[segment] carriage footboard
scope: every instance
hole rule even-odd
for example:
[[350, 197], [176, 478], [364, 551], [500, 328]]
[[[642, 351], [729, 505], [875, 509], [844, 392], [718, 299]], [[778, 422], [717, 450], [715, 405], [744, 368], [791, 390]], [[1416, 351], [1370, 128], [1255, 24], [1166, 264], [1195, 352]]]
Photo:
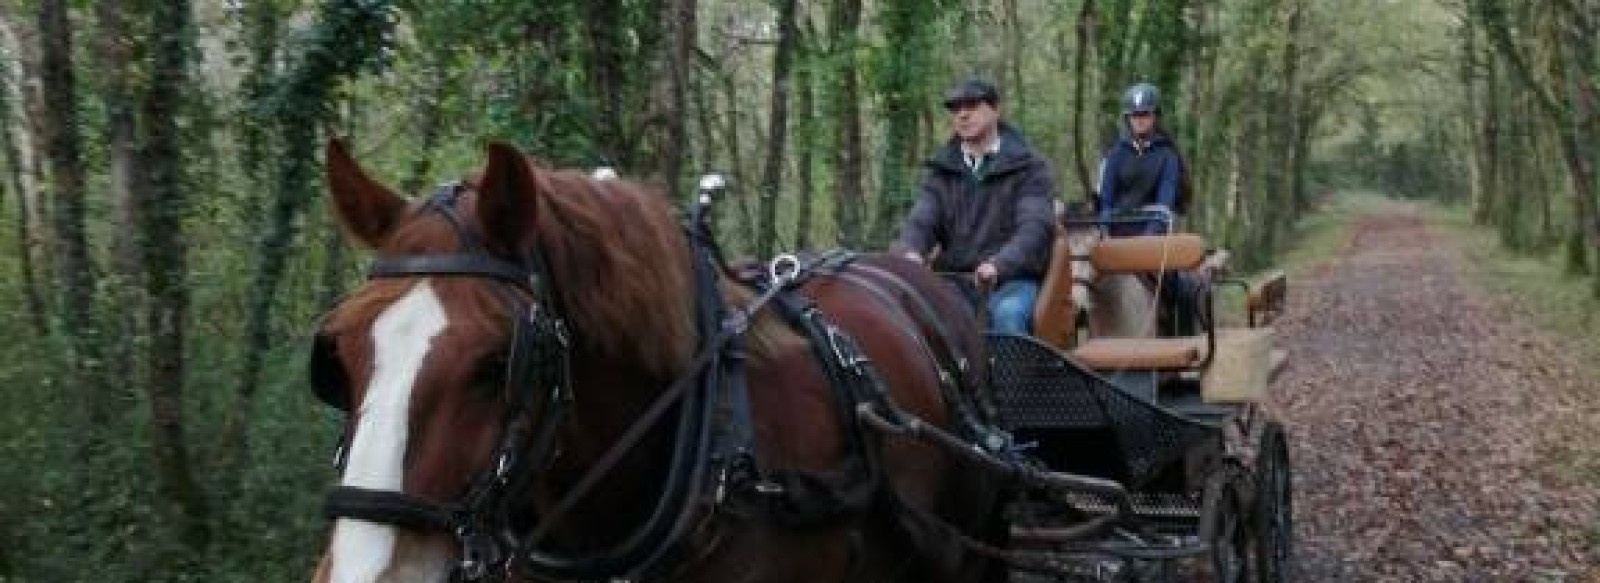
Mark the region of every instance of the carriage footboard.
[[1053, 521], [1049, 526], [1014, 524], [1009, 528], [1009, 547], [999, 547], [963, 534], [951, 527], [949, 532], [971, 550], [1002, 560], [1013, 569], [1072, 580], [1099, 581], [1125, 581], [1142, 562], [1168, 561], [1208, 553], [1209, 545], [1202, 539], [1156, 541], [1148, 537], [1151, 501], [1147, 496], [1132, 492], [1114, 480], [1042, 469], [1037, 462], [1021, 456], [1011, 444], [991, 449], [970, 442], [891, 405], [864, 403], [857, 405], [856, 414], [863, 426], [884, 434], [916, 440], [935, 446], [964, 460], [1009, 477], [1017, 489], [1044, 495], [1033, 499], [1073, 510], [1078, 517], [1072, 524]]
[[[1216, 440], [1220, 434], [1219, 428], [1179, 413], [1130, 392], [1082, 366], [1062, 352], [1031, 337], [1006, 334], [988, 334], [987, 341], [994, 398], [1003, 428], [1019, 435], [1042, 434], [1046, 447], [1052, 439], [1073, 445], [1062, 452], [1038, 452], [1054, 468], [1112, 478], [1135, 489], [1206, 440]], [[1099, 454], [1107, 459], [1089, 460], [1083, 457]], [[1096, 438], [1110, 441], [1099, 448]]]

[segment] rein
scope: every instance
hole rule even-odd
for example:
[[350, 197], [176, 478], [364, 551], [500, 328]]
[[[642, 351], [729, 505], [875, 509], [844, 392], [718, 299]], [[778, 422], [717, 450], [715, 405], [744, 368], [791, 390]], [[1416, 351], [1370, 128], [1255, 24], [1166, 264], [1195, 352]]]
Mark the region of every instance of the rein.
[[[660, 395], [634, 423], [579, 480], [559, 503], [554, 506], [528, 538], [527, 544], [535, 544], [585, 496], [591, 491], [601, 478], [614, 469], [624, 455], [633, 448], [673, 405], [680, 401], [692, 387], [696, 376], [683, 376]], [[799, 261], [791, 255], [783, 255], [774, 260], [771, 276], [774, 284], [744, 308], [726, 320], [716, 336], [705, 347], [687, 369], [691, 371], [703, 370], [723, 347], [746, 331], [753, 316], [779, 293], [786, 290], [800, 272]], [[793, 269], [780, 272], [778, 267], [780, 261], [792, 264]]]

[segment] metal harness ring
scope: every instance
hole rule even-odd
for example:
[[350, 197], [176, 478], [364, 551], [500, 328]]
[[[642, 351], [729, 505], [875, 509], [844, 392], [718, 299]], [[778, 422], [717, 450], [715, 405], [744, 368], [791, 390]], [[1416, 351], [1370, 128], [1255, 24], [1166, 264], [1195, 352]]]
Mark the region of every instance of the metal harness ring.
[[796, 279], [802, 271], [802, 261], [795, 255], [791, 253], [786, 253], [775, 256], [768, 265], [768, 274], [772, 282], [772, 288], [783, 288]]

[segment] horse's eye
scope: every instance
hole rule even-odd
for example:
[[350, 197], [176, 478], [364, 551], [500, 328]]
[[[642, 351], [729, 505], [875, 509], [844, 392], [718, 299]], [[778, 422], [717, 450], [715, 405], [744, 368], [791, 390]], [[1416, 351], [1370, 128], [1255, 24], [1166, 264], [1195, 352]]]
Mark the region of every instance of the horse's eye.
[[504, 352], [494, 352], [480, 361], [474, 373], [473, 385], [492, 390], [497, 389], [504, 381], [504, 377], [506, 373], [507, 357]]

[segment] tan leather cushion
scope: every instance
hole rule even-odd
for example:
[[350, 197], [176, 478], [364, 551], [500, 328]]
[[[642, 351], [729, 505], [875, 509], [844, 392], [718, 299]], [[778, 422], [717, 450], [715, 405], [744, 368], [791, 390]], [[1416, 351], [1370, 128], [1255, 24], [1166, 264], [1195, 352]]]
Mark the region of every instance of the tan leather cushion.
[[1203, 336], [1175, 338], [1099, 338], [1086, 341], [1071, 352], [1074, 357], [1089, 368], [1097, 370], [1172, 370], [1193, 368], [1199, 365], [1205, 352], [1207, 339]]
[[1162, 271], [1182, 271], [1195, 269], [1201, 265], [1206, 255], [1206, 245], [1203, 238], [1195, 234], [1183, 233], [1181, 234], [1104, 238], [1091, 252], [1091, 262], [1100, 274], [1123, 273], [1142, 273]]
[[1033, 314], [1033, 334], [1046, 343], [1059, 349], [1067, 348], [1075, 330], [1077, 310], [1072, 297], [1073, 279], [1071, 265], [1071, 252], [1065, 237], [1058, 235], [1053, 245], [1048, 269], [1039, 291]]

